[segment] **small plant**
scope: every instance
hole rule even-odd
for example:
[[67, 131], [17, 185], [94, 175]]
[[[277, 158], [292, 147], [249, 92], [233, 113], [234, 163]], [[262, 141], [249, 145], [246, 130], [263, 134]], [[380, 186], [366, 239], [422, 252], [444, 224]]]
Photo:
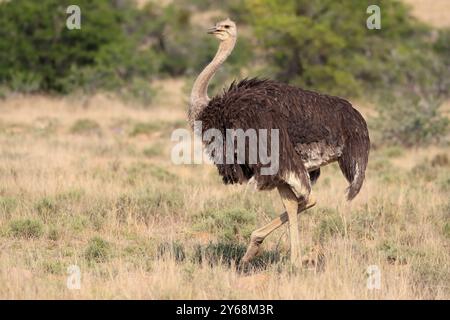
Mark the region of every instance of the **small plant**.
[[140, 123], [136, 123], [130, 134], [131, 138], [139, 135], [149, 135], [162, 129], [162, 127], [163, 127], [161, 123], [153, 122], [138, 122]]
[[160, 181], [170, 181], [175, 179], [176, 177], [176, 176], [167, 170], [163, 168], [158, 166], [155, 166], [150, 169], [150, 171], [151, 175], [156, 178]]
[[143, 154], [147, 157], [149, 158], [153, 158], [161, 155], [162, 151], [162, 149], [161, 145], [154, 145], [156, 146], [149, 147], [143, 150]]
[[376, 212], [372, 212], [367, 210], [361, 210], [356, 213], [353, 218], [351, 224], [350, 228], [353, 233], [357, 236], [361, 238], [374, 239], [378, 228], [380, 224], [380, 216]]
[[48, 235], [47, 236], [49, 240], [55, 241], [59, 240], [61, 236], [60, 232], [57, 228], [53, 227], [48, 231]]
[[71, 134], [100, 134], [101, 132], [101, 128], [99, 124], [95, 121], [90, 119], [78, 119], [72, 126], [70, 130]]
[[0, 214], [3, 214], [8, 215], [17, 208], [17, 200], [14, 198], [10, 197], [6, 197], [0, 196]]
[[85, 258], [90, 262], [102, 262], [106, 261], [109, 257], [110, 256], [111, 246], [108, 242], [99, 237], [95, 237], [89, 240], [87, 248], [85, 252]]
[[428, 291], [432, 294], [435, 294], [438, 288], [448, 288], [448, 268], [443, 261], [440, 261], [440, 257], [434, 257], [431, 256], [420, 259], [415, 259], [412, 264], [411, 268], [413, 281], [418, 288], [421, 292]]
[[207, 210], [205, 211], [195, 217], [196, 222], [194, 226], [197, 231], [205, 231], [219, 235], [219, 239], [226, 241], [243, 241], [249, 237], [255, 226], [256, 221], [256, 217], [254, 213], [246, 209], [240, 208], [227, 208], [229, 209]]
[[70, 224], [73, 231], [74, 230], [76, 232], [80, 232], [84, 229], [86, 228], [89, 223], [89, 221], [87, 217], [85, 216], [79, 215], [74, 217], [73, 217]]
[[47, 219], [53, 216], [57, 213], [58, 209], [57, 203], [56, 203], [54, 199], [46, 197], [44, 197], [36, 203], [35, 208], [39, 216], [43, 218], [43, 219]]
[[229, 265], [233, 262], [238, 262], [244, 255], [246, 251], [246, 246], [243, 244], [239, 244], [228, 242], [220, 242], [216, 243], [211, 243], [206, 246], [196, 246], [193, 257], [194, 262], [201, 263], [205, 260], [213, 265], [222, 262]]
[[412, 253], [407, 247], [399, 245], [389, 241], [385, 241], [380, 245], [379, 244], [378, 249], [383, 253], [386, 258], [387, 261], [391, 264], [406, 264], [408, 261], [408, 257], [410, 257]]
[[[324, 210], [325, 215], [318, 225], [315, 230], [314, 236], [315, 240], [319, 242], [323, 242], [334, 236], [345, 236], [345, 227], [344, 222], [339, 214], [335, 209], [326, 208], [322, 210]], [[321, 215], [320, 213], [317, 215]]]
[[45, 272], [49, 274], [60, 275], [64, 274], [65, 270], [63, 264], [59, 261], [47, 261], [43, 263], [43, 268]]
[[450, 221], [446, 223], [445, 223], [443, 227], [443, 233], [446, 238], [450, 239]]
[[440, 154], [438, 154], [432, 158], [431, 162], [431, 166], [434, 167], [446, 167], [450, 166], [450, 161], [448, 155], [444, 153]]
[[27, 239], [38, 238], [43, 234], [43, 227], [42, 223], [38, 220], [28, 219], [17, 219], [19, 220], [14, 220], [10, 222], [10, 231], [13, 236], [19, 238], [23, 238]]
[[186, 254], [184, 248], [182, 244], [176, 241], [175, 242], [169, 243], [168, 242], [162, 243], [158, 246], [158, 255], [159, 257], [163, 257], [167, 255], [172, 256], [175, 260], [180, 262], [185, 260], [186, 256]]

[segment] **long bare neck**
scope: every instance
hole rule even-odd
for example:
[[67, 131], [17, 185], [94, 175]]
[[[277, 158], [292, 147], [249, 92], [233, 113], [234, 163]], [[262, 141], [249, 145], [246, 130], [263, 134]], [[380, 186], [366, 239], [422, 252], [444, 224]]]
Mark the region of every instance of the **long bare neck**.
[[189, 109], [188, 116], [191, 127], [193, 127], [194, 122], [200, 113], [207, 105], [210, 100], [207, 93], [209, 83], [211, 79], [220, 67], [231, 53], [234, 47], [236, 42], [236, 38], [228, 38], [230, 39], [221, 42], [218, 49], [217, 53], [213, 59], [205, 68], [200, 74], [195, 81], [191, 92]]

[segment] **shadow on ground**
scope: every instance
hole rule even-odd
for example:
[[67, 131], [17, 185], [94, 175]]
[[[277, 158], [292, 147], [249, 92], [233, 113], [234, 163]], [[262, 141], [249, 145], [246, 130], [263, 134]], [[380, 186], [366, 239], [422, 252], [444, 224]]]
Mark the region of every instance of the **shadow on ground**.
[[158, 251], [158, 256], [161, 257], [169, 255], [179, 262], [189, 260], [197, 264], [207, 263], [211, 266], [222, 264], [229, 267], [233, 267], [242, 272], [248, 272], [252, 270], [262, 270], [266, 269], [270, 266], [278, 263], [284, 260], [280, 253], [274, 250], [264, 251], [259, 255], [249, 264], [245, 266], [240, 266], [240, 262], [246, 251], [246, 245], [238, 243], [226, 242], [212, 242], [206, 245], [196, 245], [193, 250], [188, 251], [181, 243], [178, 242], [166, 243], [159, 244]]

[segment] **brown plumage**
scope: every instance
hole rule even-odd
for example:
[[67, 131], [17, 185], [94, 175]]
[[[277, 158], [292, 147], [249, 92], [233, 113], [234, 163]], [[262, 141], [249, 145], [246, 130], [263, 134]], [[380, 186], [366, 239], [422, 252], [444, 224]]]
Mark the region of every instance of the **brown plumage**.
[[[219, 129], [226, 138], [225, 129], [279, 129], [279, 147], [280, 153], [278, 174], [272, 175], [261, 175], [262, 163], [250, 164], [216, 164], [224, 183], [243, 183], [254, 177], [257, 183], [258, 189], [272, 189], [284, 183], [284, 177], [292, 171], [308, 187], [317, 180], [320, 173], [320, 167], [337, 160], [345, 177], [350, 183], [347, 196], [349, 200], [353, 199], [358, 193], [363, 183], [367, 164], [370, 144], [366, 122], [357, 110], [347, 101], [341, 98], [322, 94], [270, 80], [246, 79], [238, 83], [233, 82], [228, 90], [210, 100], [208, 104], [195, 119], [202, 123], [203, 131], [213, 128]], [[226, 139], [224, 139], [224, 149], [226, 146]]]

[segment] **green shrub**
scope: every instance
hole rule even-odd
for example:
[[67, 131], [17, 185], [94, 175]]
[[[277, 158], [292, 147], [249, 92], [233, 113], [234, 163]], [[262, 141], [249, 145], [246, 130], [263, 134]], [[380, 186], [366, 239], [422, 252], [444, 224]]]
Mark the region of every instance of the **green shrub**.
[[154, 145], [156, 146], [149, 147], [144, 149], [143, 152], [144, 155], [149, 158], [153, 158], [161, 155], [162, 151], [162, 149], [161, 145]]
[[228, 241], [233, 241], [237, 242], [247, 240], [250, 236], [251, 232], [255, 229], [256, 219], [256, 215], [252, 212], [243, 208], [226, 208], [224, 209], [208, 209], [194, 217], [195, 224], [194, 225], [194, 229], [201, 231], [206, 231], [218, 235], [219, 240]]
[[161, 181], [172, 181], [176, 179], [176, 175], [161, 167], [157, 166], [153, 166], [150, 170], [150, 174], [158, 180]]
[[[193, 262], [198, 263], [205, 261], [212, 265], [216, 265], [220, 263], [230, 266], [234, 263], [237, 266], [244, 255], [247, 247], [246, 244], [235, 243], [226, 241], [221, 241], [216, 243], [210, 243], [205, 246], [196, 246], [192, 258]], [[248, 267], [264, 268], [281, 260], [280, 254], [278, 250], [265, 250], [254, 259], [253, 259]]]
[[175, 242], [169, 243], [168, 242], [162, 243], [158, 246], [158, 255], [159, 257], [163, 257], [168, 255], [172, 257], [177, 261], [184, 261], [186, 257], [186, 254], [184, 248], [182, 244], [176, 241]]
[[17, 208], [18, 204], [16, 199], [12, 197], [10, 197], [0, 196], [0, 214], [7, 215], [7, 216]]
[[28, 219], [18, 219], [10, 222], [9, 226], [11, 234], [15, 237], [20, 238], [30, 239], [35, 238], [40, 238], [43, 233], [43, 227], [42, 223], [38, 220]]
[[442, 229], [443, 231], [444, 236], [448, 238], [449, 240], [450, 238], [450, 221], [445, 223]]
[[45, 272], [49, 274], [62, 275], [65, 273], [64, 265], [59, 261], [46, 261], [44, 262], [43, 263], [43, 268]]
[[448, 264], [440, 257], [434, 257], [431, 255], [423, 257], [422, 259], [415, 259], [412, 264], [411, 269], [412, 281], [414, 286], [419, 290], [421, 294], [427, 293], [432, 295], [443, 291], [448, 293], [450, 291], [448, 287]]
[[321, 212], [318, 212], [317, 215], [322, 217], [323, 216], [314, 231], [314, 238], [316, 242], [323, 242], [335, 236], [344, 236], [346, 231], [344, 222], [342, 218], [337, 211], [338, 210], [328, 208], [320, 209]]
[[110, 256], [111, 252], [111, 244], [99, 237], [95, 237], [91, 239], [90, 239], [88, 243], [88, 245], [85, 251], [85, 257], [88, 261], [93, 262], [103, 262], [107, 260]]
[[[449, 125], [449, 120], [438, 111], [440, 106], [439, 101], [429, 100], [411, 93], [397, 91], [398, 97], [391, 97], [390, 102], [383, 102], [379, 107], [380, 115], [376, 121], [376, 127], [382, 134], [382, 140], [388, 144], [400, 144], [408, 147], [438, 142], [446, 135]], [[390, 94], [385, 94], [384, 101], [387, 101]]]
[[416, 253], [412, 249], [407, 246], [405, 246], [386, 240], [378, 246], [378, 250], [383, 254], [388, 262], [392, 264], [406, 264]]
[[55, 200], [51, 198], [47, 197], [45, 197], [41, 199], [35, 204], [35, 208], [39, 216], [44, 219], [48, 219], [54, 216], [57, 212], [59, 208]]
[[53, 227], [49, 229], [48, 234], [47, 236], [49, 240], [56, 241], [60, 239], [61, 235], [61, 231], [55, 227]]

